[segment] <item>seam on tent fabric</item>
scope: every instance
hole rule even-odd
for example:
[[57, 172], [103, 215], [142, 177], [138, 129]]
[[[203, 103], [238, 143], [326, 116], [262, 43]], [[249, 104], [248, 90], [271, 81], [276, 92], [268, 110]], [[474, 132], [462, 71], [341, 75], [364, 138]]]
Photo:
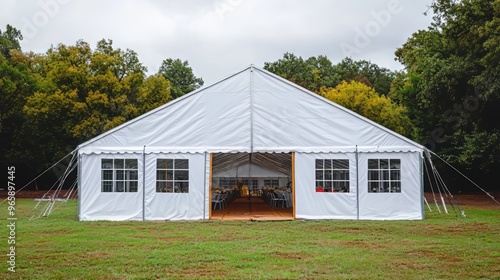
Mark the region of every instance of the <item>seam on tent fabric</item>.
[[360, 208], [359, 201], [359, 159], [358, 148], [356, 144], [356, 149], [355, 153], [356, 157], [356, 205], [357, 219], [358, 221], [360, 217], [360, 213], [359, 206]]
[[78, 154], [78, 167], [77, 171], [78, 181], [78, 219], [80, 221], [82, 221], [81, 216], [81, 206], [82, 198], [81, 200], [82, 188], [82, 159], [83, 155], [82, 154]]
[[289, 81], [275, 74], [264, 69], [259, 68], [254, 66], [254, 69], [258, 70], [264, 74], [268, 75], [281, 81], [309, 95], [335, 107], [360, 119], [371, 124], [384, 131], [389, 133], [394, 136], [412, 145], [419, 147], [420, 149], [424, 149], [424, 146], [421, 145], [381, 125], [371, 120], [337, 104], [323, 97]]
[[250, 90], [249, 94], [250, 102], [250, 153], [253, 153], [254, 141], [254, 139], [253, 114], [254, 107], [253, 109], [253, 65], [251, 65], [250, 68]]
[[144, 222], [146, 218], [145, 214], [146, 208], [146, 204], [145, 200], [146, 198], [146, 177], [145, 173], [146, 169], [146, 155], [145, 151], [146, 149], [146, 145], [144, 145], [142, 153], [142, 171], [143, 175], [142, 189], [142, 219]]

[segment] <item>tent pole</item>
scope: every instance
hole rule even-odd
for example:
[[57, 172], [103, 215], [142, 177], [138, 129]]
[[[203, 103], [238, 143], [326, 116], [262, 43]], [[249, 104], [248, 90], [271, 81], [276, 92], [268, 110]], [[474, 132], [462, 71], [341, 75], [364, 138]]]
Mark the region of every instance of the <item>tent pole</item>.
[[209, 160], [209, 180], [208, 185], [209, 183], [209, 191], [208, 189], [209, 200], [208, 202], [210, 207], [208, 208], [209, 210], [209, 217], [207, 218], [211, 219], [212, 215], [212, 187], [213, 189], [212, 183], [212, 179], [213, 153], [210, 153]]
[[360, 218], [359, 207], [359, 170], [358, 147], [356, 144], [356, 152], [355, 150], [356, 160], [356, 197], [357, 209], [356, 207], [357, 213], [357, 220], [361, 219]]
[[[206, 191], [207, 183], [207, 166], [206, 168], [207, 162], [207, 153], [205, 150], [204, 155], [204, 194], [203, 198], [205, 199], [207, 195], [207, 189]], [[204, 203], [203, 210], [203, 219], [205, 219], [206, 209], [207, 203]], [[212, 180], [211, 178], [208, 179]]]
[[424, 162], [424, 156], [423, 152], [420, 156], [420, 163], [421, 181], [421, 207], [422, 219], [426, 218], [425, 217], [425, 212], [424, 201], [432, 212], [427, 201], [424, 196], [424, 182], [425, 182], [423, 166]]
[[292, 181], [292, 202], [293, 218], [295, 221], [296, 217], [296, 194], [295, 175], [295, 152], [292, 152], [292, 175], [291, 173]]
[[249, 155], [249, 156], [248, 179], [248, 187], [247, 185], [248, 193], [248, 200], [252, 199], [251, 198], [250, 192], [251, 194], [250, 187], [252, 186], [251, 173], [252, 156], [251, 152]]
[[[77, 175], [78, 187], [77, 185], [78, 193], [78, 217], [81, 222], [81, 205], [82, 197], [81, 186], [82, 170], [81, 172], [82, 164], [82, 156], [80, 153], [78, 156], [78, 164]], [[77, 152], [79, 152], [78, 150]]]
[[146, 145], [144, 145], [142, 153], [143, 171], [142, 178], [143, 176], [142, 193], [142, 214], [142, 220], [145, 221], [145, 190], [146, 186], [145, 181], [145, 165], [146, 167], [145, 160], [145, 153]]

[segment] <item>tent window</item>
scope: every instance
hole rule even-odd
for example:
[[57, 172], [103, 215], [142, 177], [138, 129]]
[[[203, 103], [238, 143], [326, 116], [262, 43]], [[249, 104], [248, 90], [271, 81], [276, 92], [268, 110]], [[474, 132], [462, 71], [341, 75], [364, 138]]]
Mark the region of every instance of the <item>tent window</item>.
[[173, 193], [189, 193], [189, 159], [157, 159], [156, 186], [156, 192]]
[[249, 182], [249, 179], [244, 179], [243, 182], [243, 184], [247, 186], [253, 190], [257, 190], [258, 188], [258, 180], [250, 180]]
[[344, 193], [349, 192], [349, 159], [316, 159], [315, 165], [316, 175], [316, 192], [342, 192]]
[[265, 179], [264, 181], [264, 185], [268, 187], [278, 187], [279, 185], [279, 180], [277, 179]]
[[218, 184], [220, 188], [224, 189], [228, 189], [237, 186], [237, 182], [240, 181], [246, 186], [249, 187], [256, 189], [258, 188], [258, 180], [254, 179], [252, 180], [239, 178], [229, 177], [222, 177], [218, 178]]
[[224, 177], [219, 179], [219, 187], [222, 188], [227, 189], [237, 185], [237, 180], [234, 178], [228, 178]]
[[101, 159], [101, 192], [137, 192], [138, 188], [138, 163], [137, 159]]
[[400, 159], [368, 159], [368, 192], [375, 193], [401, 193], [401, 163]]

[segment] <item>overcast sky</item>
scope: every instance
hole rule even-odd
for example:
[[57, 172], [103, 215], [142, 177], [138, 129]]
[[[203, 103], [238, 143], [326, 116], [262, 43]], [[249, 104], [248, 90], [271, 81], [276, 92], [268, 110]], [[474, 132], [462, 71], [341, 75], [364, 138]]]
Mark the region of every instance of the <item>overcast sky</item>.
[[116, 48], [131, 49], [137, 52], [142, 63], [148, 68], [149, 74], [155, 73], [165, 58], [187, 60], [197, 76], [203, 78], [207, 85], [251, 64], [262, 67], [264, 63], [279, 60], [286, 51], [305, 58], [312, 56], [326, 55], [334, 64], [349, 56], [356, 60], [364, 59], [393, 70], [403, 69], [402, 65], [394, 60], [394, 52], [417, 30], [427, 28], [432, 20], [431, 15], [424, 16], [432, 0], [276, 0], [219, 0], [167, 1], [153, 0], [147, 1], [131, 0], [127, 1], [51, 0], [26, 1], [12, 0], [0, 0], [0, 29], [4, 30], [7, 23], [23, 31], [24, 38], [22, 45], [22, 50], [44, 53], [53, 45], [61, 44], [74, 45], [77, 40], [82, 39], [94, 47], [100, 39], [112, 39]]

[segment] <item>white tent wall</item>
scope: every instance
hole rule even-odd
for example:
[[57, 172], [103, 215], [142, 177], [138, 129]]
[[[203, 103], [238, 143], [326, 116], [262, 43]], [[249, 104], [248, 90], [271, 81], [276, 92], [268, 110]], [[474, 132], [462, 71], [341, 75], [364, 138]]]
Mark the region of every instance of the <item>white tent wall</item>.
[[[394, 152], [390, 153], [358, 153], [359, 179], [359, 218], [369, 220], [419, 220], [424, 218], [423, 204], [422, 173], [421, 158], [423, 153], [415, 152]], [[372, 193], [368, 192], [368, 159], [401, 159], [401, 193]]]
[[[301, 219], [357, 219], [357, 212], [356, 157], [355, 153], [295, 153], [295, 182], [296, 218]], [[316, 192], [316, 182], [315, 159], [349, 159], [349, 193], [332, 193]]]
[[[206, 193], [207, 195], [205, 173], [206, 163], [205, 154], [200, 153], [192, 154], [175, 154], [146, 154], [145, 159], [146, 164], [145, 173], [145, 182], [146, 187], [145, 192], [145, 220], [199, 220], [207, 217], [206, 213]], [[188, 159], [189, 167], [189, 192], [185, 193], [169, 193], [156, 191], [157, 159]]]
[[[102, 154], [80, 154], [80, 179], [83, 184], [79, 189], [79, 219], [83, 221], [109, 220], [113, 221], [134, 220], [142, 220], [143, 200], [143, 186], [141, 178], [143, 177], [142, 153], [116, 154]], [[101, 177], [102, 176], [101, 163], [102, 159], [137, 159], [138, 165], [138, 188], [137, 192], [101, 192]]]

